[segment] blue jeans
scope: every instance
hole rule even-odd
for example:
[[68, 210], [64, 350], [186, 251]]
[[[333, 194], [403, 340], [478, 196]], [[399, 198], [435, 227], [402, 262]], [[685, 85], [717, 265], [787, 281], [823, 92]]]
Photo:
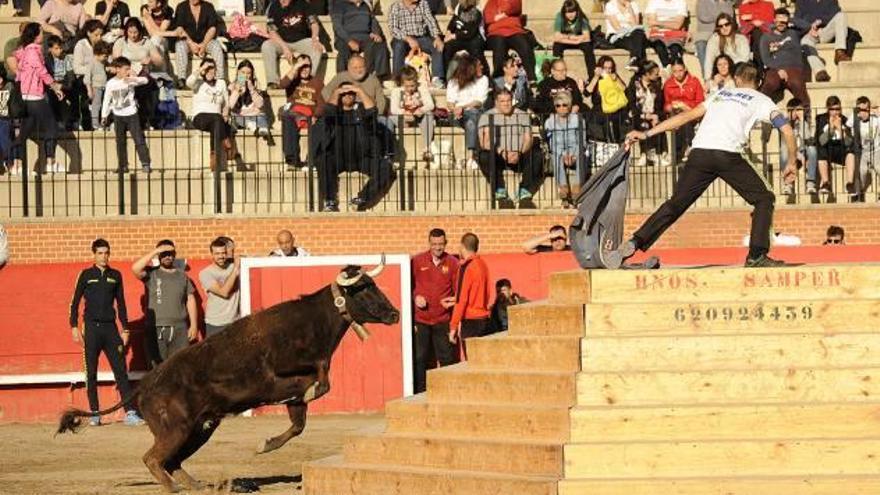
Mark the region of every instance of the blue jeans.
[[[445, 76], [443, 66], [443, 54], [433, 46], [433, 40], [429, 35], [416, 38], [422, 51], [430, 54], [431, 58], [431, 66], [432, 76], [445, 80]], [[410, 51], [410, 46], [406, 41], [398, 39], [392, 39], [391, 44], [392, 52], [393, 74], [399, 74], [401, 69], [404, 67], [406, 57]]]
[[476, 150], [478, 147], [478, 123], [482, 112], [478, 109], [471, 108], [464, 111], [461, 118], [457, 120], [458, 124], [465, 130], [465, 138], [466, 148], [469, 150]]
[[[806, 180], [815, 183], [817, 180], [818, 156], [817, 147], [810, 145], [804, 146], [797, 150], [799, 155], [803, 155], [806, 161], [805, 165], [807, 169], [806, 176]], [[788, 159], [788, 151], [783, 142], [780, 151], [780, 170], [784, 170]]]
[[[705, 66], [705, 62], [707, 47], [707, 40], [695, 41], [696, 55], [698, 59], [701, 69]], [[703, 78], [704, 80], [709, 78], [711, 74], [703, 74]]]
[[268, 117], [264, 114], [257, 114], [259, 115], [251, 116], [233, 115], [234, 126], [238, 129], [246, 129], [247, 125], [252, 124], [258, 129], [269, 129]]

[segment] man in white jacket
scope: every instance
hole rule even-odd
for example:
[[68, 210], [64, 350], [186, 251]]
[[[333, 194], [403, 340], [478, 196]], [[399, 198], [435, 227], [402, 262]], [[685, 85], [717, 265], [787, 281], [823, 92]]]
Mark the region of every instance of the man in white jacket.
[[148, 83], [147, 77], [131, 76], [131, 63], [125, 56], [114, 59], [112, 65], [115, 69], [115, 76], [107, 82], [105, 90], [101, 113], [103, 127], [108, 126], [108, 118], [112, 112], [115, 131], [117, 153], [119, 160], [118, 173], [128, 172], [128, 161], [126, 131], [131, 133], [142, 168], [144, 173], [151, 173], [150, 155], [147, 147], [143, 130], [139, 119], [137, 103], [135, 96], [135, 88]]

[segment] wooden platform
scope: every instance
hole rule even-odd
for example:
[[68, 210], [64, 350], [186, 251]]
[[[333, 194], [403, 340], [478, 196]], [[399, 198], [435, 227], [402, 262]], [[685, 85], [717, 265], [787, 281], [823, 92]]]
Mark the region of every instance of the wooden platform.
[[388, 403], [386, 410], [387, 429], [352, 435], [342, 455], [304, 467], [306, 495], [367, 494], [750, 495], [863, 495], [880, 493], [880, 277], [880, 265], [831, 265], [757, 269], [718, 267], [668, 269], [653, 271], [573, 271], [552, 275], [549, 300], [510, 308], [510, 332], [469, 341], [470, 362], [428, 372], [428, 393]]

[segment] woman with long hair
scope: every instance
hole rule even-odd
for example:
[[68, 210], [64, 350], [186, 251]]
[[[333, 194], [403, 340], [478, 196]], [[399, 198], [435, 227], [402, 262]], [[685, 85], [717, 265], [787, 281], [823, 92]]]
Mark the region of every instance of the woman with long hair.
[[[658, 125], [663, 119], [663, 107], [664, 107], [661, 72], [658, 64], [652, 61], [644, 61], [639, 67], [626, 90], [630, 114], [634, 130], [646, 131]], [[636, 163], [641, 166], [647, 165], [649, 161], [654, 164], [665, 166], [672, 164], [668, 156], [666, 139], [665, 135], [657, 135], [644, 141], [641, 145], [641, 153]]]
[[577, 49], [583, 53], [587, 69], [588, 79], [592, 78], [596, 67], [596, 60], [591, 37], [591, 28], [588, 18], [581, 8], [577, 0], [564, 0], [560, 10], [555, 19], [553, 41], [553, 56], [558, 59], [563, 57], [565, 50]]
[[239, 169], [244, 167], [241, 161], [241, 156], [237, 151], [231, 126], [227, 122], [229, 115], [228, 92], [226, 82], [217, 78], [217, 69], [216, 62], [210, 58], [204, 58], [201, 63], [199, 70], [187, 78], [187, 84], [193, 91], [192, 103], [193, 123], [193, 128], [210, 133], [210, 169], [214, 171], [218, 163], [216, 144], [220, 143], [226, 153], [227, 157], [233, 157]]
[[174, 38], [178, 35], [172, 28], [172, 24], [174, 13], [173, 9], [168, 4], [168, 0], [147, 0], [146, 4], [141, 7], [141, 17], [145, 28], [150, 38], [155, 46], [164, 53], [167, 53], [169, 44], [169, 38]]
[[731, 88], [735, 87], [733, 73], [736, 65], [731, 57], [725, 54], [718, 55], [713, 64], [711, 74], [707, 82], [707, 93], [711, 95], [724, 87]]
[[249, 60], [243, 60], [238, 64], [236, 78], [230, 85], [229, 104], [234, 125], [238, 128], [243, 128], [254, 131], [256, 135], [270, 139], [269, 122], [265, 106], [266, 100], [262, 91], [258, 88], [253, 65]]
[[324, 101], [322, 97], [323, 81], [314, 75], [311, 59], [308, 55], [302, 54], [297, 57], [289, 72], [280, 79], [279, 84], [285, 91], [287, 102], [282, 109], [279, 115], [282, 125], [282, 144], [286, 167], [288, 171], [294, 171], [307, 166], [302, 160], [300, 154], [300, 131], [308, 128], [315, 123], [324, 107]]
[[[46, 87], [54, 91], [59, 100], [64, 98], [61, 86], [47, 70], [42, 50], [43, 37], [40, 23], [29, 23], [23, 29], [20, 36], [18, 48], [13, 52], [17, 64], [16, 83], [20, 84], [26, 115], [22, 122], [19, 135], [15, 142], [15, 149], [24, 150], [28, 139], [34, 140], [46, 156], [46, 172], [61, 173], [66, 171], [55, 161], [55, 153], [57, 142], [57, 122], [46, 95]], [[10, 175], [22, 175], [21, 158], [15, 158]], [[32, 174], [36, 175], [39, 171], [36, 163]]]
[[91, 85], [86, 85], [85, 81], [91, 78], [97, 62], [94, 51], [96, 44], [101, 41], [104, 34], [103, 24], [98, 19], [91, 19], [85, 23], [83, 30], [83, 38], [78, 41], [74, 47], [73, 54], [73, 70], [76, 75], [76, 87], [80, 89], [77, 104], [80, 109], [81, 121], [80, 125], [83, 129], [92, 130], [96, 127], [100, 119], [100, 107], [103, 94], [95, 95]]
[[154, 124], [156, 111], [158, 106], [159, 89], [155, 79], [161, 77], [168, 77], [165, 64], [165, 60], [161, 52], [151, 39], [146, 36], [147, 32], [138, 18], [130, 17], [124, 24], [124, 36], [115, 42], [113, 50], [113, 58], [125, 57], [132, 62], [132, 75], [147, 77], [150, 82], [135, 89], [135, 94], [140, 112], [141, 124], [144, 129]]
[[706, 58], [703, 68], [704, 77], [708, 83], [713, 75], [713, 66], [719, 55], [727, 55], [733, 62], [730, 67], [731, 73], [735, 64], [749, 61], [753, 58], [748, 38], [738, 32], [735, 17], [726, 13], [721, 13], [716, 20], [716, 31], [709, 39], [706, 46]]
[[584, 90], [585, 93], [591, 95], [596, 120], [603, 128], [605, 141], [618, 143], [622, 141], [625, 134], [624, 130], [628, 122], [628, 100], [625, 92], [626, 87], [616, 70], [616, 63], [612, 57], [606, 55], [599, 58], [596, 73]]
[[476, 161], [476, 152], [478, 148], [478, 122], [489, 93], [489, 82], [487, 77], [483, 75], [481, 63], [474, 57], [469, 54], [462, 54], [457, 57], [458, 63], [447, 86], [447, 105], [452, 117], [465, 129], [465, 141], [468, 152], [468, 158], [459, 161], [459, 168], [467, 167], [478, 170], [479, 166]]

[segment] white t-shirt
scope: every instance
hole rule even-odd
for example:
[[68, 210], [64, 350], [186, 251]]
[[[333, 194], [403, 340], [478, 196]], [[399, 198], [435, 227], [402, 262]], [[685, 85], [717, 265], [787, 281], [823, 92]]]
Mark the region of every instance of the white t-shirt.
[[773, 113], [781, 113], [771, 99], [756, 90], [748, 88], [724, 88], [710, 96], [704, 103], [706, 111], [692, 144], [692, 148], [725, 151], [735, 153], [740, 153], [747, 142], [751, 131], [757, 122], [769, 122]]
[[653, 14], [657, 16], [657, 20], [661, 22], [665, 22], [673, 19], [677, 17], [688, 17], [688, 12], [687, 5], [685, 0], [649, 0], [645, 13], [647, 15]]
[[617, 0], [609, 0], [604, 9], [604, 13], [606, 17], [606, 35], [610, 37], [618, 32], [608, 19], [613, 17], [619, 23], [621, 32], [633, 29], [638, 26], [638, 18], [640, 14], [640, 9], [638, 3], [633, 1], [629, 4], [634, 18], [630, 18], [630, 13], [625, 9], [621, 9]]

